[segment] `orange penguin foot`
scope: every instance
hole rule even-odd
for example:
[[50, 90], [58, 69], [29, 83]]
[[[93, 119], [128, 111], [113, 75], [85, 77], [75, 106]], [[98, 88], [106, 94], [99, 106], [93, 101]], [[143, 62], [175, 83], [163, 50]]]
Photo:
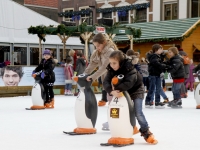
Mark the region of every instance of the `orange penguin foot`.
[[96, 129], [94, 128], [75, 128], [74, 131], [75, 133], [84, 134], [95, 134], [96, 133]]
[[32, 105], [30, 109], [35, 110], [45, 109], [45, 106], [41, 106], [33, 105], [33, 107]]
[[108, 144], [115, 145], [127, 145], [134, 144], [134, 139], [132, 138], [123, 138], [117, 137], [113, 137], [108, 140]]
[[200, 109], [200, 105], [198, 105], [197, 104], [196, 109]]

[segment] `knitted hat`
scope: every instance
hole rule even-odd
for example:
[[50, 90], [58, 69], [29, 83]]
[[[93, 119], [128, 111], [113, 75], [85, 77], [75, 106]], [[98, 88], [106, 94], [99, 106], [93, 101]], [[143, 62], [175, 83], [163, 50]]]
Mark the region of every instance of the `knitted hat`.
[[47, 49], [43, 51], [43, 55], [47, 54], [45, 55], [51, 55], [51, 54], [50, 50]]

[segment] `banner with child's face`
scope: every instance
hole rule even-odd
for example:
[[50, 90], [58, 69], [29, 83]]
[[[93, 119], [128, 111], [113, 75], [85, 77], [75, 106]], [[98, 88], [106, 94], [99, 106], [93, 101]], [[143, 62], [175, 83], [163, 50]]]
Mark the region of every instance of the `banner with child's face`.
[[[33, 86], [35, 81], [33, 77], [32, 78], [32, 73], [35, 68], [36, 67], [31, 67], [13, 66], [6, 66], [8, 67], [0, 68], [0, 86]], [[55, 67], [54, 71], [56, 79], [54, 85], [65, 85], [65, 81], [64, 70], [62, 67]]]

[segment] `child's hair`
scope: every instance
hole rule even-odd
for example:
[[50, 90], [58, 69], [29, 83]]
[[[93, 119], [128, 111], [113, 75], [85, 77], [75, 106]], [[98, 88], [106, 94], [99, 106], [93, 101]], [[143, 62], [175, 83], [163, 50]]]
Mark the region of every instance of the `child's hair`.
[[110, 58], [118, 60], [120, 64], [125, 58], [123, 52], [119, 50], [115, 50], [117, 51], [113, 51], [109, 57]]
[[128, 56], [135, 55], [134, 52], [134, 50], [130, 49], [126, 52], [127, 57]]
[[173, 55], [178, 55], [179, 53], [178, 49], [176, 48], [178, 47], [170, 47], [168, 50], [173, 52], [175, 54]]
[[78, 51], [76, 55], [82, 57], [83, 56], [82, 52]]
[[69, 56], [73, 56], [75, 52], [72, 48], [69, 52]]
[[163, 47], [159, 44], [154, 44], [152, 47], [152, 49], [153, 53], [154, 53], [160, 49], [161, 48]]
[[72, 58], [71, 57], [67, 57], [66, 60], [67, 65], [68, 64], [72, 62]]

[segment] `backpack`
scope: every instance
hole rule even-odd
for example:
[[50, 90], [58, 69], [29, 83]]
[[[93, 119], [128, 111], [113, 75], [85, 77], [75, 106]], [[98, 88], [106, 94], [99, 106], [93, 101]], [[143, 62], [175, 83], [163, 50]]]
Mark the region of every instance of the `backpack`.
[[186, 65], [190, 64], [190, 58], [187, 56], [182, 56], [184, 65]]

